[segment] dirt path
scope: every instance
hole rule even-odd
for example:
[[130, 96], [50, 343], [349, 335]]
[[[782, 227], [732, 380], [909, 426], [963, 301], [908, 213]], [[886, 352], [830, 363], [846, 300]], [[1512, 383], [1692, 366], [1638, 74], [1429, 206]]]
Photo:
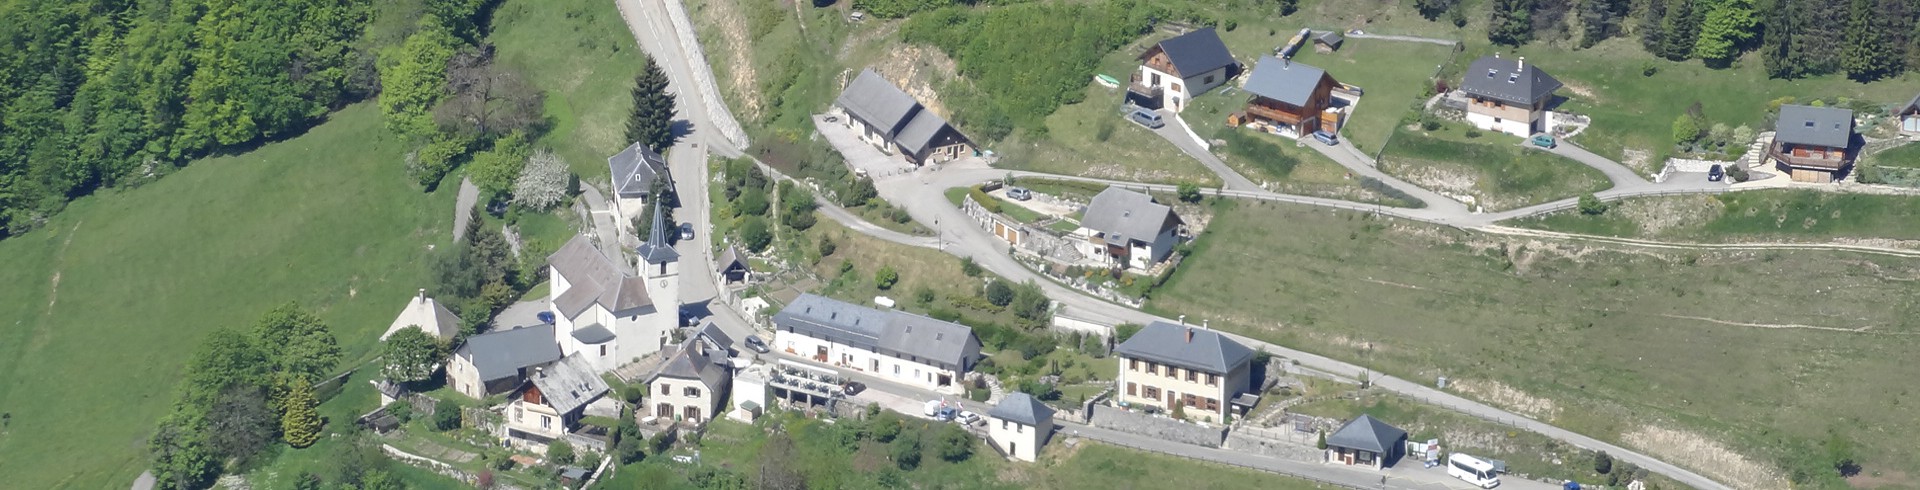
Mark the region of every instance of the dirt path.
[[1710, 318], [1667, 314], [1658, 315], [1668, 318], [1701, 321], [1725, 325], [1770, 329], [1804, 329], [1854, 333], [1872, 333], [1898, 335], [1908, 335], [1909, 333], [1870, 332], [1871, 326], [1863, 326], [1856, 328], [1825, 327], [1799, 324], [1771, 324], [1740, 322], [1722, 320]]
[[479, 190], [467, 177], [462, 178], [456, 200], [453, 233], [454, 240], [458, 241], [462, 239], [469, 222], [472, 218], [472, 212], [479, 195]]
[[1610, 237], [1526, 229], [1495, 225], [1471, 228], [1475, 230], [1500, 235], [1575, 240], [1664, 249], [1687, 250], [1738, 250], [1745, 251], [1768, 250], [1803, 251], [1842, 251], [1874, 254], [1908, 258], [1920, 258], [1920, 250], [1916, 250], [1877, 246], [1827, 243], [1793, 243], [1771, 242], [1743, 243], [1702, 243], [1676, 242]]
[[50, 278], [49, 302], [47, 306], [47, 314], [51, 314], [53, 308], [57, 302], [58, 287], [62, 277], [61, 270], [64, 263], [64, 255], [79, 227], [82, 223], [77, 221], [54, 255], [53, 262], [53, 272]]

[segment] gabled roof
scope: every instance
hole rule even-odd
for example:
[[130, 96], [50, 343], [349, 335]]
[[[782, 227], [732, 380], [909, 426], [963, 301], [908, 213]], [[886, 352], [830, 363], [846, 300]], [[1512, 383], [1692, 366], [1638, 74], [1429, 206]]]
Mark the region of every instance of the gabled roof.
[[382, 342], [403, 328], [418, 327], [428, 334], [444, 340], [450, 340], [459, 334], [461, 322], [459, 318], [432, 298], [427, 296], [425, 289], [420, 289], [380, 338]]
[[1781, 105], [1776, 126], [1775, 141], [1797, 144], [1839, 148], [1845, 148], [1849, 146], [1854, 128], [1852, 111], [1845, 109], [1799, 105]]
[[655, 179], [667, 179], [670, 185], [671, 178], [668, 167], [663, 157], [649, 148], [645, 144], [636, 142], [620, 152], [608, 158], [612, 181], [616, 195], [621, 198], [637, 198], [648, 197]]
[[578, 352], [564, 358], [539, 367], [529, 375], [529, 381], [539, 389], [544, 404], [553, 408], [561, 414], [567, 414], [589, 403], [608, 392], [610, 387], [604, 382]]
[[1306, 106], [1323, 78], [1327, 77], [1325, 71], [1319, 68], [1304, 64], [1276, 58], [1272, 56], [1263, 56], [1256, 64], [1244, 87], [1245, 90], [1258, 96], [1300, 106]]
[[1179, 325], [1156, 321], [1148, 325], [1124, 342], [1114, 348], [1114, 354], [1130, 358], [1148, 360], [1173, 366], [1224, 375], [1239, 367], [1251, 362], [1254, 356], [1253, 350], [1213, 330]]
[[1475, 59], [1463, 76], [1462, 89], [1471, 94], [1520, 105], [1532, 105], [1562, 87], [1562, 83], [1534, 65], [1526, 65], [1519, 59], [1505, 59], [1493, 56]]
[[1327, 438], [1327, 445], [1368, 451], [1378, 454], [1385, 454], [1408, 435], [1405, 431], [1382, 422], [1366, 414], [1362, 414], [1339, 429]]
[[1344, 37], [1337, 31], [1329, 30], [1314, 38], [1315, 43], [1324, 44], [1337, 49], [1344, 41]]
[[648, 238], [637, 250], [638, 257], [643, 261], [650, 264], [661, 264], [678, 260], [679, 255], [668, 240], [668, 233], [677, 233], [677, 231], [666, 229], [673, 225], [664, 219], [664, 211], [661, 204], [657, 203], [653, 206], [653, 216]]
[[751, 271], [750, 263], [740, 251], [736, 245], [729, 245], [718, 257], [716, 261], [716, 266], [718, 270], [724, 273], [737, 267], [742, 270]]
[[1916, 95], [1912, 100], [1896, 109], [1896, 114], [1903, 114], [1920, 111], [1920, 95]]
[[886, 136], [891, 138], [900, 133], [908, 121], [921, 106], [915, 99], [872, 70], [866, 68], [850, 82], [845, 90], [836, 100], [836, 104], [845, 109], [849, 115], [886, 132]]
[[486, 333], [467, 338], [455, 354], [472, 362], [482, 381], [489, 381], [518, 375], [521, 369], [555, 361], [561, 358], [559, 346], [555, 343], [554, 326], [542, 324]]
[[713, 321], [710, 319], [705, 320], [695, 334], [694, 338], [704, 339], [712, 344], [709, 347], [722, 352], [731, 350], [735, 340], [723, 330]]
[[595, 323], [582, 328], [576, 329], [571, 333], [572, 337], [581, 342], [587, 344], [601, 344], [612, 340], [616, 337], [614, 333], [602, 324]]
[[607, 256], [584, 235], [577, 235], [547, 258], [556, 273], [570, 283], [567, 290], [553, 300], [555, 311], [569, 319], [576, 319], [591, 306], [597, 303], [617, 316], [654, 305], [647, 291], [644, 277], [636, 276], [621, 262]]
[[1039, 426], [1042, 420], [1050, 421], [1056, 410], [1046, 405], [1024, 392], [1010, 392], [996, 405], [989, 410], [988, 417], [1011, 421], [1029, 426]]
[[715, 358], [712, 352], [697, 345], [697, 341], [690, 340], [682, 344], [649, 380], [649, 384], [658, 379], [663, 378], [699, 381], [711, 390], [718, 386], [728, 375], [724, 358]]
[[[1176, 71], [1175, 75], [1186, 77], [1196, 76], [1216, 69], [1234, 64], [1231, 53], [1218, 36], [1213, 27], [1207, 27], [1158, 42], [1157, 47], [1166, 54]], [[1151, 54], [1151, 49], [1141, 57]]]
[[773, 317], [776, 327], [810, 337], [875, 351], [890, 356], [916, 359], [924, 363], [961, 370], [972, 364], [968, 358], [978, 352], [979, 341], [970, 327], [895, 310], [878, 310], [812, 294], [803, 294]]
[[1109, 187], [1092, 198], [1081, 221], [1083, 227], [1107, 234], [1109, 240], [1122, 239], [1151, 242], [1166, 228], [1182, 222], [1169, 206], [1155, 202], [1149, 195], [1118, 187]]
[[923, 108], [915, 112], [911, 119], [894, 139], [895, 143], [900, 146], [903, 151], [909, 154], [918, 155], [929, 147], [940, 133], [949, 129], [948, 123], [942, 118]]

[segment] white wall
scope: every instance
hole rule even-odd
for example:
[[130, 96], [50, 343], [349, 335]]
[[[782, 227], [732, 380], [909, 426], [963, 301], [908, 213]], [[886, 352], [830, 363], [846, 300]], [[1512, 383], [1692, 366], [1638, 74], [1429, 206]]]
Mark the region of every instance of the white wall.
[[1040, 427], [1030, 426], [1008, 420], [989, 417], [988, 422], [988, 437], [992, 443], [1015, 459], [1031, 462], [1036, 460], [1040, 449], [1045, 443], [1053, 428], [1051, 420], [1043, 420]]
[[[661, 377], [654, 380], [649, 387], [649, 396], [644, 402], [641, 416], [658, 415], [658, 406], [663, 403], [672, 406], [673, 415], [675, 420], [684, 420], [685, 407], [691, 406], [698, 407], [700, 414], [698, 420], [689, 420], [690, 422], [703, 423], [718, 416], [724, 416], [724, 408], [718, 405], [725, 397], [725, 386], [708, 386], [700, 381]], [[688, 387], [698, 388], [698, 396], [689, 396], [685, 394]]]
[[[886, 379], [930, 389], [956, 394], [964, 392], [959, 373], [922, 363], [901, 359], [860, 348], [813, 338], [793, 332], [782, 330], [776, 332], [773, 349], [793, 354], [814, 361], [819, 347], [824, 346], [829, 350], [826, 364], [845, 367]], [[940, 374], [947, 374], [952, 382], [950, 386], [943, 387], [938, 384]]]
[[1506, 119], [1500, 119], [1496, 124], [1496, 119], [1493, 115], [1475, 113], [1470, 110], [1467, 114], [1467, 122], [1480, 129], [1505, 133], [1525, 138], [1531, 136], [1530, 121], [1526, 121]]

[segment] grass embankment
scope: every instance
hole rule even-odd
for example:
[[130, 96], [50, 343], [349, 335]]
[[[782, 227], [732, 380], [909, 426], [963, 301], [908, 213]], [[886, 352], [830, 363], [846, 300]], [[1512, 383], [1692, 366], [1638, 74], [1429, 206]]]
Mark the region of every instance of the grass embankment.
[[1512, 226], [1563, 232], [1639, 238], [1704, 242], [1742, 242], [1765, 241], [1804, 242], [1852, 241], [1876, 239], [1920, 240], [1920, 229], [1912, 225], [1920, 220], [1920, 197], [1840, 193], [1806, 190], [1758, 190], [1712, 195], [1637, 198], [1618, 202], [1602, 215], [1586, 215], [1573, 210], [1513, 221]]
[[1907, 143], [1900, 146], [1882, 151], [1866, 157], [1857, 162], [1855, 170], [1857, 181], [1864, 183], [1886, 184], [1907, 187], [1920, 187], [1920, 144]]
[[1612, 184], [1602, 173], [1581, 163], [1542, 151], [1523, 148], [1511, 138], [1501, 138], [1499, 133], [1479, 132], [1480, 136], [1470, 138], [1465, 135], [1472, 129], [1460, 124], [1442, 124], [1436, 132], [1401, 128], [1380, 159], [1381, 170], [1417, 185], [1443, 193], [1472, 195], [1480, 207], [1490, 211], [1510, 209], [1568, 198], [1608, 189]]
[[[1831, 431], [1856, 442], [1866, 471], [1911, 472], [1920, 469], [1920, 455], [1903, 435], [1870, 429], [1907, 424], [1920, 415], [1914, 391], [1887, 388], [1905, 385], [1903, 367], [1916, 347], [1916, 302], [1907, 279], [1920, 274], [1920, 261], [1857, 254], [1814, 252], [1717, 252], [1620, 249], [1504, 238], [1309, 207], [1226, 203], [1197, 243], [1195, 253], [1155, 295], [1149, 306], [1171, 314], [1202, 314], [1222, 328], [1353, 362], [1409, 380], [1430, 380], [1439, 375], [1496, 386], [1462, 393], [1592, 436], [1619, 442], [1694, 467], [1741, 487], [1759, 486], [1765, 478], [1749, 477], [1788, 457], [1806, 454]], [[1690, 455], [1725, 451], [1745, 455], [1750, 464], [1702, 463]]]
[[[534, 145], [547, 146], [564, 158], [582, 181], [604, 185], [609, 174], [606, 158], [631, 144], [625, 140], [625, 124], [631, 109], [630, 91], [635, 77], [643, 68], [646, 54], [639, 49], [616, 9], [602, 2], [575, 0], [530, 1], [526, 0], [507, 0], [494, 12], [493, 29], [489, 36], [499, 61], [517, 69], [529, 83], [545, 92], [545, 114], [549, 128]], [[682, 115], [695, 108], [679, 108]]]
[[[415, 289], [427, 286], [428, 245], [445, 246], [451, 239], [453, 185], [427, 195], [411, 184], [401, 165], [406, 147], [383, 130], [377, 108], [363, 104], [349, 107], [303, 135], [240, 155], [206, 159], [147, 186], [82, 198], [38, 231], [0, 242], [0, 310], [13, 320], [0, 329], [0, 409], [11, 415], [0, 435], [0, 472], [21, 488], [109, 488], [125, 486], [145, 468], [145, 439], [172, 402], [176, 376], [204, 334], [220, 327], [247, 328], [264, 310], [296, 299], [331, 325], [351, 365], [365, 359], [377, 338]], [[346, 411], [329, 411], [333, 425], [351, 423]]]

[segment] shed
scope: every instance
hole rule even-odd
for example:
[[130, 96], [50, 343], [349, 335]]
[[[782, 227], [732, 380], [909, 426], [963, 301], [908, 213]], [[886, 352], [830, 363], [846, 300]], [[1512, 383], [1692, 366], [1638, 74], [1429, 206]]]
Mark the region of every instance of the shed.
[[1392, 426], [1363, 413], [1327, 437], [1327, 456], [1329, 462], [1351, 465], [1364, 465], [1379, 469], [1392, 465], [1403, 449], [1407, 433], [1403, 430]]
[[1338, 50], [1344, 41], [1344, 37], [1337, 31], [1327, 31], [1314, 38], [1314, 45], [1317, 53], [1330, 53]]

